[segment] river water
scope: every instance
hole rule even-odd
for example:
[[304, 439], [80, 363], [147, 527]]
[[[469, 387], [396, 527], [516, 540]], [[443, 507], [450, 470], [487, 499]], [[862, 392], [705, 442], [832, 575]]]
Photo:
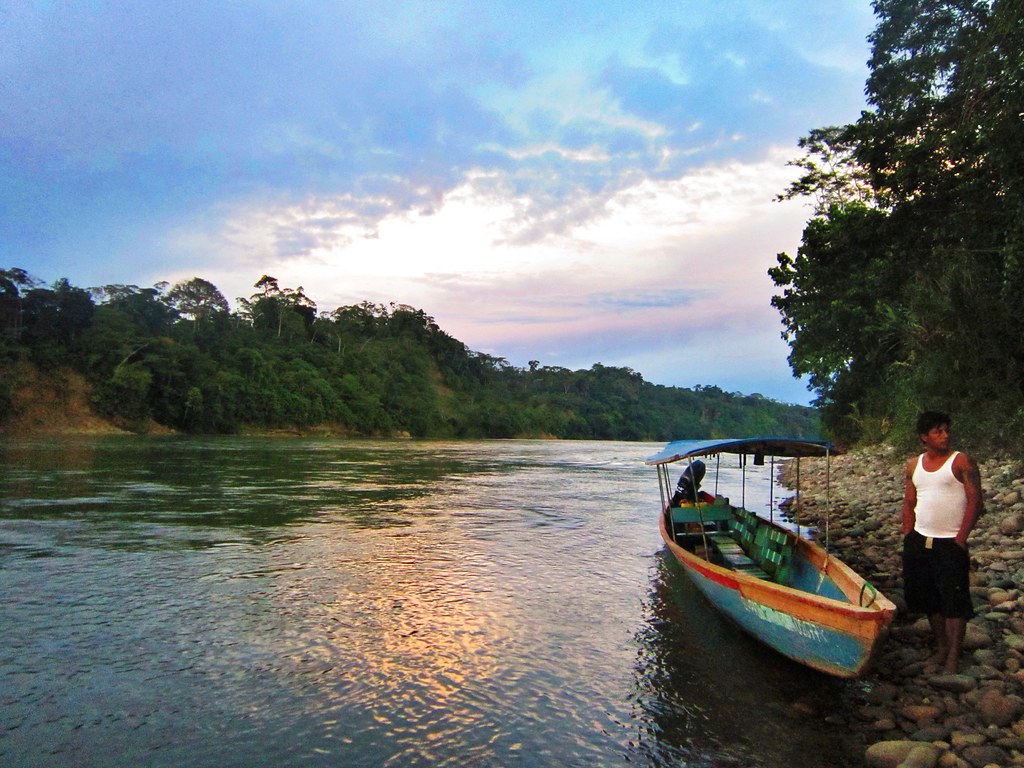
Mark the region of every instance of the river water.
[[0, 760], [4, 766], [763, 766], [843, 766], [841, 700], [850, 685], [801, 668], [742, 636], [708, 607], [663, 549], [657, 526], [658, 491], [655, 471], [642, 463], [660, 444], [548, 441], [449, 442], [85, 437], [0, 443]]

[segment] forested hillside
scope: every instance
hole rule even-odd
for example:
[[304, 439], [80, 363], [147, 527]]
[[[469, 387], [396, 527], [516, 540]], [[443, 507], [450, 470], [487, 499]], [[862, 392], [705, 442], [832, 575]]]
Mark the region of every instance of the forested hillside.
[[817, 129], [800, 143], [806, 153], [797, 163], [806, 173], [783, 197], [811, 196], [816, 206], [796, 256], [781, 254], [770, 275], [781, 290], [773, 302], [783, 315], [793, 371], [810, 377], [830, 433], [840, 439], [869, 441], [909, 434], [918, 409], [937, 408], [952, 412], [957, 430], [973, 444], [1024, 448], [1024, 86], [1024, 3], [1020, 0], [875, 0], [878, 25], [870, 38], [872, 49], [866, 90], [869, 107], [855, 124]]
[[245, 429], [305, 429], [324, 426], [339, 434], [501, 438], [538, 436], [638, 440], [757, 434], [818, 435], [816, 410], [783, 404], [755, 395], [729, 394], [711, 385], [693, 390], [652, 385], [633, 370], [596, 365], [576, 372], [532, 362], [523, 370], [502, 359], [474, 352], [439, 328], [425, 311], [402, 305], [359, 304], [322, 312], [302, 288], [281, 287], [273, 277], [263, 276], [255, 285], [256, 291], [233, 311], [217, 287], [200, 278], [151, 288], [123, 285], [84, 289], [63, 280], [46, 287], [21, 268], [0, 270], [0, 425], [17, 417], [19, 386], [25, 386], [26, 369], [57, 375], [70, 369], [87, 379], [95, 412], [125, 428], [139, 430], [155, 424], [190, 433], [230, 433]]

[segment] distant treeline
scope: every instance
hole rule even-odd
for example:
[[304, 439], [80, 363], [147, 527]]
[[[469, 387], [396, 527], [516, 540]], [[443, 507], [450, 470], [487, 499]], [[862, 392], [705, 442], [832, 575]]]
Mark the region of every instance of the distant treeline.
[[790, 361], [794, 372], [810, 377], [829, 433], [843, 442], [904, 441], [921, 409], [943, 409], [953, 414], [955, 428], [967, 445], [1019, 452], [1024, 449], [1024, 120], [1024, 4], [1018, 0], [952, 0], [924, 3], [914, 0], [874, 0], [878, 24], [869, 39], [872, 46], [866, 90], [868, 107], [854, 124], [814, 129], [800, 144], [807, 153], [796, 163], [805, 173], [782, 197], [812, 196], [817, 214], [807, 226], [797, 255], [781, 254], [770, 274], [780, 290], [773, 303], [782, 314], [792, 351]]
[[63, 279], [47, 287], [20, 268], [0, 270], [0, 423], [16, 414], [17, 369], [27, 363], [44, 372], [72, 368], [89, 380], [96, 412], [122, 426], [139, 430], [153, 423], [193, 433], [231, 433], [246, 429], [329, 428], [343, 434], [502, 438], [539, 436], [656, 441], [688, 437], [772, 434], [818, 436], [819, 426], [815, 409], [776, 402], [758, 395], [731, 394], [713, 386], [686, 389], [652, 385], [633, 370], [599, 365], [577, 371], [531, 363], [524, 370], [503, 359], [475, 352], [439, 328], [423, 310], [404, 305], [363, 303], [320, 312], [302, 288], [281, 287], [273, 277], [264, 276], [255, 284], [256, 292], [232, 311], [217, 287], [202, 279], [146, 288], [122, 284], [82, 290]]

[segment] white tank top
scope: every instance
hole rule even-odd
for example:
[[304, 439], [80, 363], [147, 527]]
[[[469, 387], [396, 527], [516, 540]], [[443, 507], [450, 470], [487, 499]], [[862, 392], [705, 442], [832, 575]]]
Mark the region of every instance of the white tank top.
[[953, 475], [952, 466], [958, 452], [954, 452], [940, 468], [932, 472], [926, 471], [923, 466], [923, 453], [919, 458], [912, 476], [917, 498], [915, 510], [915, 530], [926, 537], [945, 538], [953, 538], [958, 534], [966, 509], [966, 495], [963, 484]]

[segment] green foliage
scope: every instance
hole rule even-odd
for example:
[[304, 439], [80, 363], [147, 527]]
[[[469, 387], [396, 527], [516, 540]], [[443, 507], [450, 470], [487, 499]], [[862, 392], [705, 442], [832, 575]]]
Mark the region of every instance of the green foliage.
[[[13, 407], [14, 383], [10, 375], [5, 375], [0, 378], [0, 425], [13, 414]], [[3, 372], [6, 367], [3, 360], [0, 360], [0, 372]]]
[[201, 323], [211, 322], [219, 315], [226, 315], [229, 311], [228, 302], [216, 287], [207, 281], [197, 277], [173, 286], [167, 294], [167, 303], [181, 315], [187, 318], [191, 318], [193, 323], [193, 332], [197, 330]]
[[[303, 429], [326, 426], [347, 434], [498, 438], [530, 436], [638, 440], [753, 434], [818, 435], [816, 411], [756, 397], [729, 394], [713, 387], [687, 390], [650, 385], [635, 371], [596, 364], [586, 372], [541, 366], [536, 360], [524, 371], [499, 358], [474, 352], [441, 330], [426, 312], [404, 305], [358, 304], [315, 315], [309, 312], [316, 305], [298, 289], [283, 288], [266, 275], [255, 286], [260, 289], [232, 316], [216, 287], [198, 278], [171, 287], [106, 286], [88, 293], [61, 282], [54, 290], [43, 290], [21, 270], [0, 271], [0, 308], [27, 304], [34, 309], [28, 329], [13, 328], [15, 313], [8, 313], [5, 358], [68, 359], [92, 382], [94, 402], [99, 412], [123, 424], [142, 429], [151, 421], [187, 432], [228, 433], [246, 429]], [[70, 334], [61, 312], [72, 307], [80, 324]], [[10, 391], [0, 389], [0, 415], [10, 408]], [[66, 357], [72, 343], [77, 355]]]
[[835, 207], [840, 208], [857, 203], [868, 205], [874, 200], [874, 191], [871, 187], [865, 168], [859, 164], [855, 156], [856, 138], [852, 126], [832, 126], [812, 130], [808, 136], [800, 139], [797, 145], [806, 152], [804, 156], [788, 163], [803, 170], [804, 174], [777, 198], [784, 200], [807, 196], [815, 200], [815, 214], [824, 216]]
[[878, 210], [856, 201], [845, 206], [834, 205], [824, 216], [813, 219], [806, 228], [796, 260], [783, 253], [778, 256], [778, 265], [768, 272], [782, 292], [771, 300], [784, 316], [785, 336], [791, 345], [790, 364], [795, 374], [808, 376], [812, 387], [818, 392], [828, 430], [842, 441], [855, 437], [846, 421], [850, 394], [881, 385], [893, 375], [893, 367], [901, 358], [900, 318], [892, 309], [898, 305], [898, 294], [908, 263], [891, 255], [883, 235], [887, 217]]
[[148, 397], [153, 378], [149, 368], [139, 363], [133, 363], [116, 367], [111, 376], [97, 387], [94, 399], [100, 413], [130, 423], [142, 422], [149, 414]]
[[1024, 128], [1024, 5], [1018, 0], [983, 2], [979, 0], [875, 0], [878, 24], [872, 36], [871, 70], [866, 89], [871, 108], [853, 125], [816, 130], [801, 145], [808, 153], [798, 163], [806, 173], [784, 196], [809, 195], [817, 201], [816, 217], [807, 225], [796, 260], [783, 253], [769, 275], [782, 290], [772, 302], [782, 313], [794, 371], [810, 375], [828, 429], [843, 440], [874, 439], [906, 429], [920, 408], [942, 408], [959, 415], [958, 430], [974, 444], [1018, 445], [1024, 416], [1024, 318], [1018, 310], [1024, 285], [1024, 163], [1019, 162]]
[[[44, 369], [54, 369], [61, 365], [78, 359], [82, 334], [91, 323], [94, 306], [88, 291], [71, 286], [66, 279], [61, 279], [50, 289], [38, 287], [31, 287], [20, 296], [20, 321], [16, 330], [16, 337], [30, 353], [32, 361]], [[16, 269], [9, 272], [24, 272]]]

